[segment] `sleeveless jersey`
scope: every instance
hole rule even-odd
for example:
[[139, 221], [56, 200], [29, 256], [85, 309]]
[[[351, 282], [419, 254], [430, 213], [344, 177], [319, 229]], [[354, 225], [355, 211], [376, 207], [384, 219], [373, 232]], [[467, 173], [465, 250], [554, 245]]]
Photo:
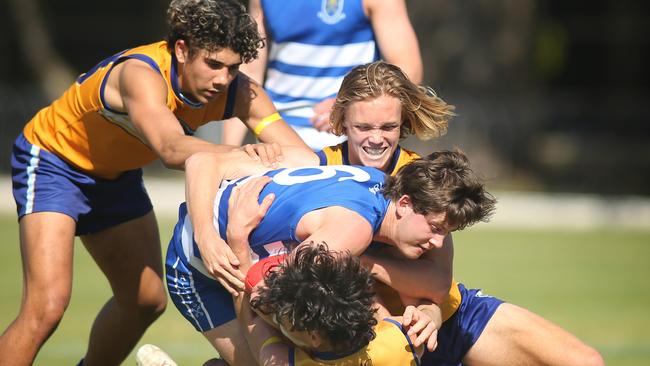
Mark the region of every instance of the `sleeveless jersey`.
[[[326, 207], [339, 206], [356, 212], [368, 221], [374, 232], [378, 231], [390, 202], [381, 193], [385, 177], [384, 173], [374, 168], [351, 166], [318, 166], [275, 170], [265, 173], [273, 179], [260, 194], [260, 201], [270, 193], [276, 194], [274, 201], [263, 219], [249, 237], [249, 245], [257, 258], [263, 258], [283, 252], [284, 248], [281, 242], [300, 242], [296, 234], [296, 229], [299, 221], [306, 213]], [[227, 242], [226, 231], [228, 220], [228, 201], [234, 186], [243, 183], [252, 177], [248, 177], [231, 182], [225, 182], [221, 189], [217, 192], [214, 209], [214, 224], [223, 239]], [[179, 253], [184, 253], [192, 266], [201, 270], [200, 252], [193, 238], [193, 229], [188, 215], [184, 218], [182, 239], [173, 245], [183, 245], [175, 250]]]
[[234, 104], [237, 79], [232, 82], [227, 92], [205, 105], [195, 103], [182, 96], [178, 83], [176, 59], [167, 48], [167, 43], [163, 41], [122, 51], [100, 62], [89, 71], [79, 76], [75, 83], [58, 99], [49, 106], [39, 111], [25, 127], [23, 133], [29, 142], [55, 154], [82, 171], [102, 178], [113, 179], [123, 172], [141, 167], [155, 160], [157, 156], [136, 129], [126, 113], [111, 109], [104, 98], [105, 85], [109, 75], [115, 65], [128, 59], [137, 59], [145, 62], [163, 77], [167, 85], [168, 94], [166, 102], [167, 106], [175, 115], [181, 123], [186, 134], [190, 134], [201, 125], [213, 120], [229, 118]]
[[335, 96], [345, 75], [355, 66], [372, 62], [380, 58], [370, 20], [364, 13], [362, 0], [260, 0], [264, 15], [266, 30], [271, 40], [266, 75], [265, 88], [285, 121], [290, 124], [298, 126], [312, 127], [309, 119], [313, 114], [313, 105], [325, 99]]
[[[350, 165], [348, 157], [348, 142], [347, 141], [338, 145], [327, 147], [316, 153], [319, 158], [320, 165]], [[416, 159], [420, 158], [420, 156], [414, 152], [407, 149], [403, 149], [399, 144], [392, 156], [388, 167], [386, 171], [391, 175], [395, 175], [401, 167]]]
[[290, 358], [294, 362], [289, 365], [302, 366], [317, 366], [332, 365], [347, 366], [370, 365], [374, 366], [413, 365], [420, 365], [420, 361], [417, 356], [415, 349], [408, 338], [402, 330], [401, 324], [392, 319], [386, 318], [378, 323], [375, 328], [376, 336], [367, 346], [352, 354], [343, 357], [331, 354], [314, 352], [310, 354], [297, 347], [290, 347]]

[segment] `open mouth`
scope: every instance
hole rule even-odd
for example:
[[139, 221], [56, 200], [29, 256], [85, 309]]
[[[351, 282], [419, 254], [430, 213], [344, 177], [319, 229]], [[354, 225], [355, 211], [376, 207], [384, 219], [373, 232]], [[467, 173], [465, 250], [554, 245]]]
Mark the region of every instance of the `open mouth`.
[[362, 148], [366, 154], [377, 157], [383, 155], [388, 149], [388, 147], [368, 147], [364, 146]]

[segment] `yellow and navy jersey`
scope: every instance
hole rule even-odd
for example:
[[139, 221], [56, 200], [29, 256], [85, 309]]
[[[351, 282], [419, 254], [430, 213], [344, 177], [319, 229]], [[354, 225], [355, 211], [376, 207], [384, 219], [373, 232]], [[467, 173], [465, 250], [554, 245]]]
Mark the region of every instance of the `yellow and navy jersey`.
[[234, 106], [237, 83], [237, 77], [231, 84], [227, 92], [205, 105], [193, 102], [182, 95], [178, 84], [177, 67], [175, 57], [169, 50], [165, 41], [141, 46], [120, 52], [100, 62], [89, 71], [79, 76], [75, 83], [59, 98], [50, 105], [40, 110], [24, 128], [23, 133], [29, 142], [57, 155], [78, 169], [92, 175], [112, 180], [123, 172], [141, 167], [155, 160], [157, 156], [134, 126], [127, 113], [114, 110], [107, 103], [104, 97], [107, 79], [116, 64], [129, 59], [137, 59], [146, 63], [163, 77], [166, 82], [168, 92], [166, 104], [179, 120], [186, 134], [191, 134], [201, 125], [214, 120], [229, 118]]
[[386, 318], [378, 323], [375, 329], [376, 337], [365, 347], [360, 350], [348, 355], [342, 356], [329, 353], [308, 353], [296, 347], [291, 347], [289, 353], [290, 365], [301, 366], [321, 366], [328, 365], [351, 366], [365, 365], [380, 366], [393, 366], [398, 365], [402, 366], [421, 365], [415, 349], [408, 337], [403, 331], [400, 323], [390, 318]]
[[[349, 158], [347, 141], [338, 145], [327, 147], [317, 153], [321, 165], [350, 165]], [[390, 163], [386, 172], [394, 176], [401, 167], [420, 157], [417, 153], [404, 148], [398, 145], [391, 159]], [[449, 319], [456, 311], [461, 303], [461, 295], [456, 281], [453, 281], [447, 298], [440, 306], [441, 308], [443, 321]], [[393, 289], [387, 289], [384, 298], [391, 314], [400, 314], [404, 312], [398, 295]]]
[[[350, 165], [348, 157], [348, 146], [347, 141], [335, 146], [326, 147], [322, 150], [316, 153], [320, 161], [320, 165]], [[386, 172], [391, 175], [395, 175], [399, 169], [399, 168], [420, 157], [418, 154], [412, 151], [405, 149], [398, 145], [398, 146], [391, 158], [389, 166]]]

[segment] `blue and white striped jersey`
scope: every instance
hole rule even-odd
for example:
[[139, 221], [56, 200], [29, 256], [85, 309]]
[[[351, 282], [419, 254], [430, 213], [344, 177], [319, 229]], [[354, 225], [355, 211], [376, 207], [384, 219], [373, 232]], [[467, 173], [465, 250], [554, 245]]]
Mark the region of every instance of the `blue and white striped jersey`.
[[[260, 201], [267, 195], [271, 193], [275, 194], [275, 199], [264, 218], [250, 236], [249, 243], [254, 253], [261, 258], [284, 251], [283, 242], [297, 242], [301, 240], [296, 237], [296, 228], [300, 220], [306, 213], [326, 207], [339, 206], [352, 210], [366, 219], [375, 233], [380, 227], [389, 204], [389, 200], [385, 198], [381, 192], [386, 175], [379, 170], [367, 167], [340, 165], [342, 166], [317, 166], [275, 170], [265, 173], [273, 179], [260, 194]], [[214, 224], [223, 239], [227, 241], [226, 232], [228, 221], [228, 200], [235, 185], [244, 183], [252, 177], [247, 177], [231, 182], [224, 182], [216, 196], [214, 206]], [[190, 264], [200, 265], [200, 252], [193, 238], [193, 229], [189, 218], [182, 207], [180, 220], [183, 224], [181, 239], [171, 244], [183, 247], [175, 249], [179, 253], [185, 252], [185, 260], [190, 260]]]
[[335, 96], [345, 75], [355, 66], [372, 62], [380, 58], [379, 52], [369, 18], [364, 13], [362, 0], [261, 0], [267, 33], [271, 39], [266, 78], [265, 87], [286, 122], [293, 125], [311, 127], [309, 119], [313, 114], [313, 106], [320, 101]]

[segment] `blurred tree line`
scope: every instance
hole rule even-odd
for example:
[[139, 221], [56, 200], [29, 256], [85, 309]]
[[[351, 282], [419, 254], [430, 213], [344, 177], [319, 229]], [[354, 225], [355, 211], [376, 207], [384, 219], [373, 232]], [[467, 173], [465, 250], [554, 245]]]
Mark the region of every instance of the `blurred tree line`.
[[[457, 117], [452, 121], [447, 136], [433, 142], [406, 141], [407, 145], [422, 153], [441, 148], [461, 147], [495, 186], [500, 188], [626, 194], [650, 194], [650, 97], [648, 70], [649, 61], [648, 2], [637, 0], [571, 2], [520, 0], [407, 0], [410, 15], [419, 39], [425, 67], [425, 82], [433, 87], [440, 96], [457, 107]], [[5, 0], [4, 11], [0, 11], [0, 43], [4, 56], [0, 60], [0, 171], [8, 172], [12, 141], [30, 117], [67, 87], [74, 77], [110, 54], [129, 47], [161, 39], [165, 33], [166, 0], [114, 1], [89, 6], [88, 2], [76, 0]]]

